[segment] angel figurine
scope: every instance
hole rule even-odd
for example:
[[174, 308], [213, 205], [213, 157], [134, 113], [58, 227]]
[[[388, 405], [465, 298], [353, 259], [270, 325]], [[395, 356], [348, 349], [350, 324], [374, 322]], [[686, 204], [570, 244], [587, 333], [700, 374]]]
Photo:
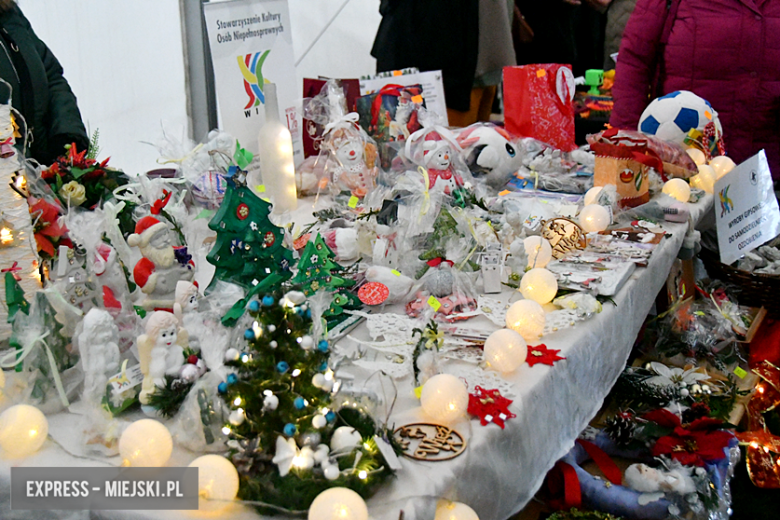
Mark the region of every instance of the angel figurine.
[[88, 404], [97, 406], [106, 392], [106, 388], [109, 378], [119, 371], [120, 353], [118, 345], [119, 331], [111, 315], [105, 310], [92, 308], [83, 319], [83, 330], [78, 338], [80, 349], [81, 361], [85, 376], [82, 400]]
[[185, 329], [179, 326], [179, 319], [173, 314], [166, 311], [156, 311], [151, 316], [146, 325], [146, 333], [138, 337], [138, 347], [140, 362], [140, 367], [144, 377], [139, 398], [140, 402], [144, 405], [148, 404], [150, 394], [154, 392], [155, 386], [165, 387], [165, 375], [178, 377], [181, 369], [185, 362], [184, 355], [184, 348], [188, 347], [188, 335]]

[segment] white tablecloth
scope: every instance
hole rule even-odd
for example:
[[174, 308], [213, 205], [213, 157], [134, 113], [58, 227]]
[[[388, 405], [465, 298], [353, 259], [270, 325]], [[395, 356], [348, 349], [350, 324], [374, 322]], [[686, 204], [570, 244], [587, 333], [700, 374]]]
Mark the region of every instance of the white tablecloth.
[[[575, 439], [597, 412], [624, 367], [636, 337], [658, 293], [663, 286], [687, 229], [685, 224], [663, 224], [670, 235], [661, 242], [651, 257], [647, 268], [638, 269], [614, 299], [617, 305], [605, 304], [603, 312], [588, 321], [543, 337], [540, 341], [567, 358], [553, 366], [537, 365], [532, 368], [524, 365], [507, 379], [514, 385], [515, 402], [509, 407], [518, 417], [508, 421], [504, 430], [493, 424], [483, 427], [478, 420], [464, 420], [453, 426], [469, 441], [465, 454], [445, 462], [419, 462], [402, 458], [403, 469], [367, 503], [373, 520], [397, 520], [402, 509], [406, 520], [431, 520], [438, 499], [443, 497], [466, 503], [477, 512], [481, 520], [503, 520], [522, 509], [539, 489], [547, 472], [573, 445]], [[44, 512], [10, 511], [8, 498], [10, 473], [8, 461], [0, 461], [0, 518], [101, 518], [132, 519], [227, 518], [238, 520], [260, 519], [253, 509], [237, 504], [221, 514], [209, 516], [203, 513], [159, 511], [129, 512]], [[390, 423], [398, 426], [426, 419], [412, 393], [411, 377], [398, 384], [398, 398]], [[98, 462], [72, 457], [50, 441], [38, 454], [20, 462], [19, 466], [95, 466]], [[76, 439], [78, 416], [62, 414], [50, 418], [53, 429], [72, 429]], [[712, 205], [712, 197], [691, 205], [693, 222], [699, 222]], [[176, 448], [170, 466], [186, 465], [198, 455]], [[482, 316], [467, 325], [492, 330], [498, 328]], [[357, 330], [351, 335], [366, 338], [365, 331]], [[357, 370], [358, 379], [367, 375]], [[502, 295], [505, 299], [513, 295], [508, 292]], [[116, 459], [107, 463], [118, 464]]]

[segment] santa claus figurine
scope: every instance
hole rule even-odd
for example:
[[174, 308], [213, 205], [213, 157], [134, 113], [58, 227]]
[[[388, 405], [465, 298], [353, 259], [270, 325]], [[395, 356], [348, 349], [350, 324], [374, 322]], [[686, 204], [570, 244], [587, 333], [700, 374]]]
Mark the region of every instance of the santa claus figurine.
[[135, 266], [133, 270], [134, 281], [146, 296], [143, 307], [149, 310], [163, 310], [172, 311], [175, 300], [176, 286], [179, 280], [190, 281], [194, 278], [194, 264], [186, 251], [186, 247], [173, 247], [171, 232], [168, 225], [151, 216], [146, 216], [139, 220], [135, 229], [135, 233], [130, 235], [127, 241], [130, 246], [139, 248], [143, 257]]
[[441, 191], [450, 196], [458, 187], [463, 186], [463, 179], [455, 170], [452, 165], [452, 150], [450, 145], [437, 131], [431, 131], [426, 134], [423, 143], [423, 163], [428, 172], [429, 182], [429, 189]]

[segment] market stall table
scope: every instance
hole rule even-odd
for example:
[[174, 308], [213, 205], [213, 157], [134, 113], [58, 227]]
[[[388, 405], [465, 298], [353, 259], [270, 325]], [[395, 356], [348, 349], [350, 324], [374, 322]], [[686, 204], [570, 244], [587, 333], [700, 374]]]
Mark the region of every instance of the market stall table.
[[[605, 304], [602, 312], [589, 320], [545, 336], [540, 341], [566, 358], [553, 366], [537, 365], [532, 368], [525, 365], [506, 378], [511, 385], [514, 402], [508, 409], [518, 417], [508, 421], [504, 430], [493, 424], [484, 427], [474, 420], [463, 420], [453, 425], [467, 441], [467, 448], [461, 456], [444, 462], [421, 462], [402, 458], [403, 469], [367, 503], [373, 520], [397, 520], [402, 509], [406, 520], [432, 519], [438, 498], [447, 498], [466, 503], [478, 512], [481, 520], [502, 520], [519, 511], [529, 502], [556, 461], [569, 451], [577, 437], [596, 413], [624, 367], [636, 337], [659, 291], [663, 286], [688, 228], [687, 224], [664, 223], [662, 227], [670, 233], [656, 248], [646, 268], [637, 269], [614, 299], [616, 305]], [[37, 454], [18, 462], [3, 460], [0, 475], [0, 518], [101, 518], [124, 519], [225, 518], [239, 520], [261, 518], [250, 506], [235, 504], [217, 514], [165, 511], [48, 512], [10, 511], [9, 488], [10, 466], [76, 466], [119, 465], [118, 457], [102, 460], [74, 456], [78, 451], [80, 418], [72, 413], [50, 416], [50, 435], [59, 442], [48, 441]], [[397, 426], [427, 421], [412, 391], [411, 377], [397, 381], [397, 400], [388, 424]], [[361, 326], [339, 341], [339, 347], [348, 348], [369, 339], [365, 325]], [[712, 197], [708, 196], [697, 204], [690, 204], [692, 221], [697, 222], [712, 208]], [[169, 466], [185, 466], [198, 455], [176, 448]], [[373, 372], [350, 365], [345, 370], [356, 378], [350, 383], [357, 389]], [[491, 331], [499, 328], [481, 315], [468, 322], [468, 327]], [[503, 302], [516, 301], [520, 296], [514, 291], [506, 290], [497, 298]], [[448, 362], [441, 367], [443, 372], [455, 372], [465, 362]], [[311, 209], [301, 206], [298, 213], [303, 214]], [[384, 311], [402, 313], [400, 307]]]

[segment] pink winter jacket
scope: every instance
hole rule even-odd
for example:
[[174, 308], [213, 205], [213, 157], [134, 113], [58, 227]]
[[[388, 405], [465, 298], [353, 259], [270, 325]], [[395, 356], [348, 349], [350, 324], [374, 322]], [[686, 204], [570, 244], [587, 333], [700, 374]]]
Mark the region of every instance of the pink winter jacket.
[[658, 96], [677, 90], [690, 90], [709, 101], [718, 114], [724, 130], [724, 139], [728, 154], [738, 163], [765, 148], [774, 179], [780, 178], [780, 0], [681, 0], [662, 58], [656, 61], [656, 54], [667, 14], [666, 0], [639, 0], [624, 33], [617, 64], [614, 90], [614, 108], [610, 122], [614, 127], [636, 129], [639, 118], [648, 103], [649, 86], [658, 77]]

